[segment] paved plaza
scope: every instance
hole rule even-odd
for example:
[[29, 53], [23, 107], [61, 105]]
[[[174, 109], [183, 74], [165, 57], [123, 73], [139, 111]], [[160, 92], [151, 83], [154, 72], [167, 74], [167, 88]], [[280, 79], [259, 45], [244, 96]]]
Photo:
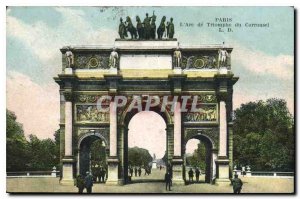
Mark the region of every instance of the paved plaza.
[[[95, 184], [93, 188], [93, 193], [232, 193], [232, 188], [229, 184], [219, 185], [214, 185], [203, 183], [186, 185], [184, 186], [173, 186], [171, 191], [166, 191], [164, 181], [163, 183], [164, 170], [153, 170], [150, 176], [145, 176], [143, 172], [141, 177], [133, 177], [132, 182], [133, 183], [122, 186], [108, 186], [104, 184]], [[59, 184], [58, 178], [47, 178], [7, 178], [7, 192], [30, 192], [53, 193], [77, 193], [77, 188], [73, 186], [64, 186]], [[292, 193], [294, 188], [294, 178], [288, 178], [254, 177], [241, 177], [244, 183], [242, 193]], [[201, 176], [200, 180], [204, 181], [204, 176]]]

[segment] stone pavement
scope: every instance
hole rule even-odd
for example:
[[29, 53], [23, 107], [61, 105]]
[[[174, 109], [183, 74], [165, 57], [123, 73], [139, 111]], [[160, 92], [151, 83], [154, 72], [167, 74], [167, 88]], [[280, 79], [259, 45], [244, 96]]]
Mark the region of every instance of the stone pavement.
[[[141, 177], [133, 177], [132, 182], [133, 183], [122, 186], [108, 186], [104, 184], [95, 184], [93, 188], [93, 193], [232, 193], [232, 188], [229, 184], [217, 185], [206, 184], [206, 183], [193, 184], [182, 186], [173, 186], [171, 191], [166, 191], [164, 182], [163, 181], [165, 171], [153, 170], [149, 176], [144, 176], [143, 172]], [[7, 192], [29, 192], [52, 193], [77, 193], [77, 188], [73, 186], [63, 186], [59, 184], [58, 178], [7, 178], [6, 187]], [[294, 189], [294, 178], [284, 178], [250, 177], [241, 177], [244, 183], [242, 191], [244, 193], [292, 193]], [[203, 181], [205, 176], [200, 176]]]

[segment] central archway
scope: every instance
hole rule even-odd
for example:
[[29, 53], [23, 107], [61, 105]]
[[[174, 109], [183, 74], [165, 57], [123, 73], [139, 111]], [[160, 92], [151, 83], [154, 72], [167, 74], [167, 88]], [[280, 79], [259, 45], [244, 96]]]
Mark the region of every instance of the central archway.
[[[173, 141], [172, 143], [173, 136], [173, 132], [171, 127], [171, 118], [168, 112], [161, 112], [159, 106], [151, 107], [149, 111], [138, 111], [134, 109], [124, 114], [124, 124], [124, 141], [123, 168], [124, 168], [122, 172], [124, 176], [125, 183], [129, 183], [132, 182], [136, 183], [141, 182], [158, 181], [162, 181], [164, 178], [165, 165], [171, 162], [171, 158], [169, 158], [173, 156]], [[129, 174], [129, 168], [131, 161], [129, 158], [129, 148], [136, 146], [140, 148], [147, 148], [150, 152], [151, 158], [153, 158], [153, 154], [157, 152], [156, 157], [159, 159], [165, 158], [163, 162], [161, 160], [157, 163], [158, 167], [158, 170], [152, 170], [151, 174], [156, 174], [150, 177], [141, 179], [135, 178], [135, 172], [134, 174], [134, 178], [131, 178]], [[132, 142], [132, 136], [136, 135], [141, 136], [143, 132], [136, 132], [138, 131], [142, 131], [145, 127], [147, 132], [151, 132], [153, 127], [155, 132], [159, 137], [156, 141], [146, 142], [154, 135], [145, 134], [134, 142]], [[134, 170], [134, 166], [142, 166], [142, 175], [145, 176], [145, 165], [132, 165]], [[147, 117], [144, 116], [147, 115], [153, 117], [151, 121], [147, 121]], [[153, 146], [155, 147], [149, 145], [154, 144], [159, 141], [160, 145]], [[160, 125], [158, 129], [157, 123], [150, 123], [157, 120]], [[160, 165], [162, 165], [162, 170], [160, 170]], [[151, 163], [147, 166], [151, 167]], [[145, 143], [144, 146], [140, 144]], [[152, 149], [156, 147], [156, 150]], [[161, 151], [157, 151], [158, 148]], [[163, 147], [160, 146], [163, 145]]]

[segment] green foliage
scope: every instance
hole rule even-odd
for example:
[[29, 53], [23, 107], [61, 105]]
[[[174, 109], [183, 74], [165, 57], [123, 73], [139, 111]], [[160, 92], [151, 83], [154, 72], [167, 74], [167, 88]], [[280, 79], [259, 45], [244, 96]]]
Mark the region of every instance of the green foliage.
[[129, 148], [128, 151], [128, 161], [129, 165], [134, 166], [145, 166], [149, 164], [152, 160], [152, 158], [148, 150], [141, 148], [136, 147], [132, 148]]
[[50, 139], [46, 139], [40, 140], [36, 136], [32, 135], [29, 136], [29, 140], [26, 140], [22, 126], [22, 125], [17, 122], [17, 118], [15, 114], [7, 109], [6, 116], [6, 126], [7, 124], [6, 133], [6, 143], [7, 171], [44, 170], [51, 170], [53, 166], [57, 166], [59, 163], [59, 141], [58, 143]]
[[29, 148], [29, 153], [30, 157], [29, 160], [28, 165], [31, 170], [51, 170], [53, 166], [57, 166], [59, 163], [59, 154], [55, 154], [58, 152], [57, 151], [56, 145], [54, 141], [48, 138], [49, 139], [45, 139], [41, 140], [39, 139], [34, 135], [30, 135], [28, 144]]
[[8, 110], [7, 109], [6, 116], [6, 129], [7, 127], [6, 136], [6, 153], [7, 171], [21, 170], [26, 167], [26, 161], [28, 157], [27, 150], [28, 152], [27, 144], [22, 127], [22, 125], [17, 122], [16, 119], [16, 115], [12, 112]]
[[187, 157], [186, 159], [187, 163], [188, 166], [197, 167], [198, 167], [202, 170], [205, 170], [206, 166], [205, 157], [206, 159], [206, 149], [204, 144], [199, 143], [197, 147], [197, 149], [195, 149], [192, 155]]
[[250, 102], [246, 104], [242, 104], [241, 107], [234, 111], [235, 118], [233, 128], [234, 135], [233, 136], [233, 142], [234, 164], [240, 166], [251, 165], [252, 170], [275, 171], [294, 171], [294, 120], [292, 116], [289, 112], [285, 101], [281, 99], [269, 99], [266, 101]]
[[96, 164], [104, 166], [106, 163], [106, 159], [105, 146], [102, 145], [103, 140], [98, 139], [93, 142], [91, 146], [91, 157], [92, 165], [96, 165]]

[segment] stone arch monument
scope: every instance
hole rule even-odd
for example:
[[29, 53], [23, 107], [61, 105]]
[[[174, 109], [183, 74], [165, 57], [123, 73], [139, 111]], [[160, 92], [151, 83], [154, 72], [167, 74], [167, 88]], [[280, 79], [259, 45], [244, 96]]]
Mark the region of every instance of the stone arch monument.
[[[173, 184], [185, 184], [185, 168], [184, 161], [185, 145], [189, 139], [196, 138], [206, 143], [210, 151], [207, 156], [207, 160], [211, 166], [206, 170], [211, 172], [206, 182], [228, 182], [232, 172], [232, 104], [233, 86], [239, 79], [232, 74], [230, 56], [233, 49], [222, 45], [178, 46], [177, 39], [155, 40], [134, 40], [116, 39], [115, 45], [110, 47], [98, 46], [70, 46], [61, 48], [62, 56], [62, 73], [53, 79], [60, 85], [60, 117], [62, 178], [60, 183], [73, 185], [75, 176], [78, 172], [80, 159], [78, 155], [80, 143], [83, 138], [94, 133], [106, 143], [107, 148], [108, 178], [106, 184], [126, 184], [126, 148], [126, 134], [128, 130], [128, 123], [137, 110], [128, 111], [128, 104], [134, 100], [136, 96], [140, 96], [142, 110], [146, 107], [147, 99], [151, 101], [150, 96], [156, 96], [162, 102], [165, 95], [170, 100], [177, 98], [174, 107], [167, 103], [165, 111], [161, 111], [161, 103], [151, 106], [150, 110], [155, 111], [163, 117], [166, 123], [167, 143], [167, 149], [168, 159], [173, 167]], [[197, 107], [197, 111], [181, 111], [185, 104], [188, 110], [193, 104]], [[120, 100], [117, 96], [124, 96], [128, 101], [121, 106]], [[193, 102], [183, 96], [197, 96], [197, 101]], [[72, 65], [68, 61], [66, 53], [72, 55]], [[103, 96], [107, 96], [107, 100], [100, 100]]]

